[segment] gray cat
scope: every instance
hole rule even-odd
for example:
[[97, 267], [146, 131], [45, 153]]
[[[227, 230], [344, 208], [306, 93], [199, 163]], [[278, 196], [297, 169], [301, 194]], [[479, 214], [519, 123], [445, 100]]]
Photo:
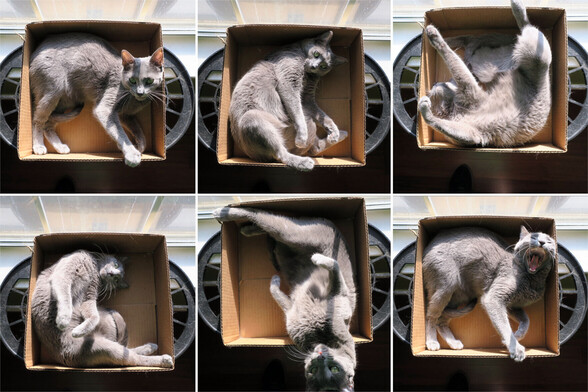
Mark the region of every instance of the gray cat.
[[[479, 299], [514, 361], [522, 361], [525, 357], [525, 348], [517, 341], [524, 337], [529, 327], [529, 320], [523, 308], [542, 298], [545, 290], [546, 278], [554, 266], [557, 244], [549, 235], [538, 232], [531, 233], [522, 225], [519, 239], [512, 254], [503, 239], [492, 231], [478, 227], [452, 229], [439, 232], [426, 247], [423, 258], [423, 279], [426, 296], [426, 346], [428, 350], [439, 350], [440, 346], [437, 337], [437, 331], [452, 349], [460, 350], [464, 346], [452, 333], [448, 325], [451, 318], [463, 316], [473, 309]], [[518, 330], [513, 334], [508, 320], [509, 316], [519, 322]]]
[[[430, 42], [442, 57], [453, 77], [453, 81], [435, 84], [425, 97], [419, 98], [418, 109], [427, 123], [459, 145], [470, 146], [514, 147], [528, 143], [544, 126], [550, 113], [551, 101], [549, 70], [552, 58], [550, 46], [545, 36], [535, 27], [530, 25], [525, 8], [520, 0], [511, 0], [511, 7], [521, 33], [516, 39], [496, 35], [444, 40], [434, 26], [428, 25], [425, 31]], [[466, 46], [465, 63], [449, 46]], [[485, 83], [485, 88], [479, 85], [478, 81]]]
[[[61, 141], [54, 128], [58, 123], [71, 120], [80, 113], [86, 103], [92, 104], [94, 116], [123, 153], [126, 164], [132, 167], [139, 165], [142, 153], [146, 146], [145, 136], [135, 115], [153, 100], [162, 100], [161, 84], [164, 78], [163, 67], [163, 48], [157, 49], [150, 57], [134, 58], [126, 49], [119, 53], [106, 41], [94, 35], [82, 33], [69, 33], [48, 36], [36, 49], [31, 57], [30, 68], [30, 79], [34, 105], [33, 116], [33, 153], [41, 155], [48, 153], [43, 140], [44, 135], [59, 154], [66, 154], [70, 152], [69, 147]], [[122, 123], [128, 128], [136, 143], [136, 148], [131, 142], [123, 129]]]
[[122, 263], [112, 255], [100, 254], [80, 250], [62, 257], [57, 263], [41, 272], [38, 278], [32, 299], [32, 320], [37, 336], [41, 342], [61, 364], [72, 367], [135, 366], [172, 367], [173, 361], [170, 355], [151, 356], [157, 349], [157, 344], [150, 343], [131, 349], [126, 347], [128, 336], [125, 321], [118, 312], [97, 306], [97, 301], [101, 295], [111, 295], [115, 289], [129, 287], [124, 280], [124, 269]]
[[[340, 130], [330, 117], [319, 108], [315, 100], [315, 93], [319, 79], [339, 64], [344, 64], [348, 60], [333, 53], [328, 45], [334, 33], [329, 31], [314, 38], [306, 39], [287, 46], [255, 64], [239, 81], [233, 90], [230, 109], [231, 132], [236, 143], [251, 159], [261, 162], [279, 161], [290, 167], [303, 171], [313, 170], [314, 162], [310, 157], [300, 155], [317, 155], [327, 148], [347, 138], [347, 132]], [[327, 131], [327, 138], [321, 138], [317, 136], [317, 123]]]
[[307, 386], [309, 391], [329, 390], [352, 391], [356, 364], [355, 344], [349, 329], [349, 324], [355, 308], [356, 293], [350, 256], [348, 247], [342, 235], [332, 222], [321, 218], [291, 218], [256, 209], [226, 207], [214, 211], [213, 215], [220, 221], [247, 220], [253, 224], [241, 227], [241, 233], [247, 236], [267, 233], [272, 247], [272, 254], [274, 266], [288, 282], [291, 288], [290, 297], [280, 290], [281, 275], [273, 275], [270, 286], [271, 294], [285, 314], [287, 331], [298, 349], [303, 353]]

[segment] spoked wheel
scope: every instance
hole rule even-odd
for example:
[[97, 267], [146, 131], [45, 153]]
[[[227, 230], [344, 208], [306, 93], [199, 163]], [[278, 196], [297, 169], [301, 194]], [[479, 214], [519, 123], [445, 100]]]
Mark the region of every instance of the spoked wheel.
[[[198, 277], [199, 281], [198, 288], [198, 312], [203, 321], [213, 330], [220, 333], [220, 283], [221, 261], [221, 232], [219, 231], [209, 239], [199, 253], [198, 258]], [[384, 324], [390, 318], [390, 279], [391, 275], [390, 260], [390, 242], [388, 238], [373, 226], [369, 225], [368, 229], [370, 254], [370, 265], [372, 277], [372, 322], [374, 330]]]
[[[164, 58], [166, 101], [166, 128], [165, 145], [167, 149], [177, 143], [185, 133], [191, 124], [194, 114], [194, 89], [188, 71], [173, 53], [164, 48]], [[15, 50], [4, 59], [0, 65], [0, 135], [4, 141], [13, 147], [17, 149], [17, 136], [18, 114], [20, 105], [20, 90], [23, 46]]]
[[[216, 152], [216, 146], [221, 84], [224, 53], [224, 48], [212, 54], [198, 69], [198, 134], [200, 142], [212, 152]], [[390, 84], [385, 73], [373, 59], [366, 55], [365, 60], [366, 121], [366, 131], [365, 150], [367, 155], [380, 145], [390, 131]]]
[[[393, 71], [393, 82], [396, 87], [394, 91], [394, 117], [404, 130], [416, 136], [416, 126], [417, 106], [419, 95], [420, 62], [421, 54], [422, 36], [418, 35], [409, 42], [402, 50], [394, 62]], [[582, 46], [568, 35], [568, 132], [567, 137], [570, 141], [583, 131], [588, 125], [588, 99], [587, 95], [588, 87], [588, 55]]]
[[[581, 266], [572, 254], [562, 245], [558, 243], [558, 272], [560, 299], [560, 327], [559, 340], [561, 345], [567, 342], [581, 326], [587, 311], [587, 281]], [[394, 259], [393, 286], [393, 325], [395, 335], [410, 345], [410, 327], [412, 311], [412, 301], [414, 270], [416, 255], [416, 241], [404, 248]]]
[[[20, 358], [24, 359], [24, 341], [29, 283], [31, 258], [27, 258], [12, 269], [0, 287], [0, 332], [0, 336], [5, 346], [11, 353]], [[170, 261], [170, 283], [172, 298], [174, 333], [174, 352], [177, 359], [193, 342], [195, 335], [195, 305], [194, 288], [190, 280], [177, 265]]]

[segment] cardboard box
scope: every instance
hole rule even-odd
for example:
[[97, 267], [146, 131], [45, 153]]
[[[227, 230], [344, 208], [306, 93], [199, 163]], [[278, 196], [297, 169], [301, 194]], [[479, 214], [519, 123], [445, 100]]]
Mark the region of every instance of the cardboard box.
[[[426, 350], [425, 339], [425, 299], [422, 272], [422, 260], [425, 247], [440, 230], [458, 227], [483, 227], [498, 233], [510, 244], [516, 244], [520, 235], [520, 228], [523, 224], [532, 231], [540, 231], [548, 234], [557, 242], [555, 223], [552, 218], [481, 216], [454, 216], [422, 219], [419, 223], [413, 290], [413, 304], [411, 328], [411, 346], [413, 355], [421, 357], [476, 357], [487, 358], [492, 357], [509, 358], [508, 350], [502, 345], [500, 337], [479, 302], [474, 310], [465, 316], [451, 320], [450, 326], [455, 336], [463, 342], [464, 350], [451, 350], [442, 338], [438, 338], [442, 348], [437, 351]], [[546, 288], [543, 299], [525, 308], [530, 320], [530, 326], [527, 334], [520, 343], [526, 348], [526, 357], [551, 357], [559, 355], [559, 305], [557, 260], [547, 278]], [[517, 324], [511, 320], [511, 328], [516, 332]]]
[[[221, 295], [221, 330], [223, 342], [227, 346], [280, 346], [294, 344], [286, 332], [284, 313], [276, 303], [270, 292], [270, 281], [272, 276], [277, 273], [271, 261], [266, 235], [247, 237], [241, 235], [239, 230], [241, 222], [225, 222], [222, 226]], [[330, 198], [315, 199], [289, 199], [240, 203], [231, 206], [253, 207], [292, 216], [324, 217], [334, 222], [346, 239], [354, 265], [357, 296], [356, 310], [351, 323], [351, 331], [356, 343], [372, 342], [371, 286], [367, 221], [365, 209], [365, 201], [361, 198]]]
[[334, 34], [330, 46], [335, 54], [347, 58], [349, 62], [336, 67], [321, 79], [316, 95], [317, 103], [334, 121], [340, 129], [350, 132], [348, 138], [326, 150], [319, 156], [314, 158], [316, 166], [364, 166], [366, 162], [365, 149], [365, 84], [363, 38], [361, 29], [326, 26], [284, 25], [241, 25], [228, 28], [225, 47], [217, 139], [217, 159], [220, 164], [232, 165], [285, 166], [281, 163], [262, 163], [251, 160], [233, 141], [229, 121], [229, 108], [233, 89], [242, 76], [258, 61], [287, 44], [293, 43], [299, 40], [317, 36], [325, 31], [332, 30]]
[[[420, 115], [417, 116], [417, 144], [422, 149], [446, 150], [463, 149], [472, 151], [491, 152], [554, 153], [567, 152], [568, 70], [566, 13], [564, 9], [546, 8], [526, 8], [531, 23], [541, 30], [550, 44], [552, 52], [551, 76], [552, 90], [552, 105], [550, 115], [544, 128], [528, 143], [522, 147], [510, 148], [469, 148], [452, 144], [445, 136], [428, 125]], [[473, 8], [448, 8], [431, 10], [425, 13], [425, 25], [432, 24], [437, 27], [444, 38], [463, 35], [478, 35], [492, 33], [502, 33], [515, 35], [520, 33], [510, 7], [477, 7]], [[424, 97], [435, 83], [448, 81], [452, 78], [444, 62], [423, 32], [420, 74], [420, 97]], [[463, 49], [457, 52], [463, 54]]]
[[[49, 152], [43, 156], [34, 154], [32, 148], [32, 117], [33, 105], [29, 77], [30, 58], [35, 49], [48, 34], [58, 34], [72, 32], [84, 32], [94, 34], [107, 40], [118, 50], [126, 49], [136, 57], [150, 56], [156, 49], [163, 46], [161, 26], [155, 23], [142, 23], [95, 21], [50, 21], [27, 24], [23, 54], [18, 132], [18, 158], [27, 161], [123, 161], [123, 156], [115, 141], [111, 139], [98, 121], [93, 117], [91, 105], [87, 104], [79, 115], [71, 121], [58, 124], [57, 132], [63, 142], [69, 146], [71, 151], [69, 154], [58, 154], [46, 140], [45, 144]], [[153, 102], [137, 116], [142, 127], [146, 140], [146, 148], [141, 161], [155, 161], [164, 160], [166, 156], [165, 141], [165, 105], [160, 102]], [[165, 92], [163, 85], [161, 90]]]
[[41, 235], [35, 238], [32, 258], [27, 309], [27, 325], [25, 335], [25, 365], [28, 370], [63, 370], [119, 372], [168, 371], [174, 368], [139, 367], [70, 368], [59, 364], [54, 360], [40, 343], [32, 326], [31, 313], [31, 300], [36, 284], [37, 278], [42, 271], [56, 262], [63, 256], [79, 249], [95, 250], [97, 246], [108, 251], [115, 250], [117, 255], [129, 257], [125, 265], [125, 279], [129, 284], [129, 289], [120, 289], [108, 300], [100, 302], [100, 305], [117, 310], [124, 318], [128, 331], [128, 347], [134, 347], [148, 343], [157, 343], [159, 355], [166, 354], [174, 357], [174, 347], [172, 313], [172, 304], [170, 288], [169, 267], [165, 235], [102, 233], [60, 233]]

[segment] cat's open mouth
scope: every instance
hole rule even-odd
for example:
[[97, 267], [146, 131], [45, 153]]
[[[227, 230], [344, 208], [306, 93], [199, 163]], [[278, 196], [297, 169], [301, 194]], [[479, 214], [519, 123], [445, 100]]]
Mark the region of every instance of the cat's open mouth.
[[531, 273], [535, 273], [539, 268], [542, 264], [546, 256], [545, 250], [541, 248], [534, 248], [529, 250], [527, 257], [527, 262], [528, 268]]

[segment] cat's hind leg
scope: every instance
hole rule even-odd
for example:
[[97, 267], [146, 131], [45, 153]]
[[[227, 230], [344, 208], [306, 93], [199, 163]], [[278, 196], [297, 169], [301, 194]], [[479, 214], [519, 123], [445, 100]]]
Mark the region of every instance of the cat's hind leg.
[[447, 343], [452, 349], [457, 350], [463, 349], [464, 346], [462, 342], [456, 338], [449, 327], [449, 319], [445, 318], [446, 317], [441, 317], [438, 322], [437, 330], [441, 336]]
[[97, 308], [95, 300], [89, 300], [84, 302], [80, 306], [80, 311], [84, 321], [72, 330], [72, 336], [75, 338], [83, 337], [91, 333], [95, 330], [98, 325], [100, 321], [100, 315]]
[[262, 161], [270, 159], [276, 160], [283, 163], [287, 166], [302, 171], [311, 171], [314, 167], [314, 161], [308, 157], [303, 157], [290, 153], [285, 146], [285, 143], [280, 130], [284, 125], [274, 116], [267, 112], [259, 110], [248, 110], [238, 121], [237, 125], [242, 138], [243, 146], [246, 153], [253, 159]]
[[441, 287], [431, 294], [427, 302], [425, 324], [426, 346], [428, 350], [435, 351], [440, 350], [440, 345], [437, 338], [437, 331], [439, 327], [440, 319], [442, 316], [443, 311], [451, 299], [453, 292], [449, 287]]
[[44, 142], [44, 136], [47, 132], [49, 136], [48, 139], [51, 144], [54, 139], [53, 135], [46, 131], [56, 125], [49, 118], [59, 103], [59, 97], [47, 94], [39, 98], [35, 97], [35, 107], [34, 107], [32, 123], [33, 127], [32, 133], [33, 149], [34, 154], [43, 155], [47, 153], [47, 149]]
[[425, 96], [420, 98], [418, 104], [418, 109], [426, 123], [438, 130], [440, 132], [454, 140], [461, 145], [483, 145], [487, 143], [479, 130], [463, 121], [456, 121], [439, 118], [432, 113], [431, 101], [429, 97]]
[[348, 137], [348, 132], [339, 130], [338, 133], [338, 139], [334, 141], [330, 139], [330, 135], [325, 138], [316, 138], [312, 147], [309, 151], [309, 155], [316, 155], [322, 152], [331, 146], [338, 143], [342, 141]]
[[511, 0], [511, 6], [513, 14], [516, 20], [518, 25], [521, 30], [530, 24], [525, 7], [521, 0]]
[[133, 349], [128, 348], [101, 336], [96, 336], [92, 338], [86, 337], [86, 345], [90, 347], [88, 352], [81, 356], [85, 366], [115, 365], [122, 366], [140, 366], [169, 368], [173, 366], [173, 359], [168, 354], [153, 356], [139, 354], [142, 352], [148, 352], [149, 350], [143, 346]]

